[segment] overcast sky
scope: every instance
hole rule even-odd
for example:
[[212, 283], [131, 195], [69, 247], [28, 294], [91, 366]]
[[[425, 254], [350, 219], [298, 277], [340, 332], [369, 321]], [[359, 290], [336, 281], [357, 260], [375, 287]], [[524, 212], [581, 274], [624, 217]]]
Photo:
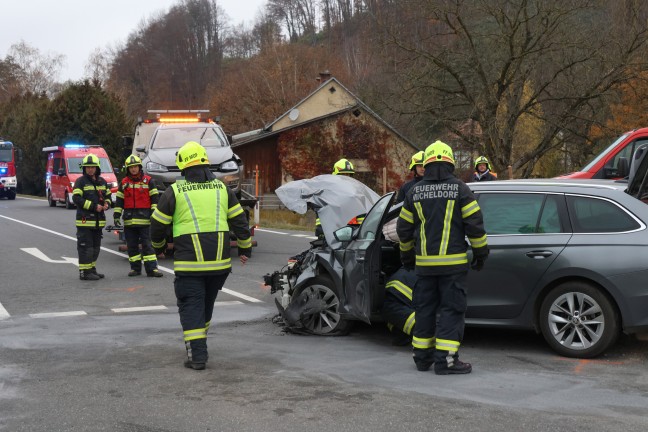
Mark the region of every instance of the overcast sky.
[[[11, 45], [23, 40], [29, 45], [40, 50], [41, 54], [62, 54], [66, 56], [66, 64], [59, 77], [59, 81], [78, 80], [84, 76], [84, 68], [91, 53], [97, 48], [103, 48], [125, 42], [129, 34], [137, 28], [141, 20], [155, 14], [168, 11], [171, 6], [182, 0], [1, 0], [0, 15], [1, 19], [0, 58], [5, 58]], [[261, 6], [265, 4], [266, 0], [216, 0], [218, 4], [226, 11], [232, 25], [244, 22], [249, 25], [253, 22]]]

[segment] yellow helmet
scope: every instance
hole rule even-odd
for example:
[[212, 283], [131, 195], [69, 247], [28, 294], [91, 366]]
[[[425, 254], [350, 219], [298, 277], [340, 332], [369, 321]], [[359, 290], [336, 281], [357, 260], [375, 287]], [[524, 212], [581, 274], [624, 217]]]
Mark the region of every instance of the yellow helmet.
[[142, 166], [142, 162], [140, 158], [135, 155], [131, 155], [126, 159], [125, 163], [125, 167], [128, 168], [132, 166], [138, 166], [136, 165]]
[[425, 160], [424, 165], [435, 162], [446, 162], [450, 163], [454, 165], [455, 161], [452, 149], [442, 141], [438, 140], [428, 146], [425, 151]]
[[81, 167], [100, 167], [99, 159], [96, 155], [90, 154], [83, 158], [81, 165]]
[[409, 169], [412, 170], [417, 165], [423, 165], [425, 158], [425, 153], [424, 151], [420, 151], [418, 152], [412, 156], [410, 166], [409, 164]]
[[354, 168], [352, 164], [348, 160], [343, 158], [338, 161], [334, 164], [334, 169], [332, 173], [333, 175], [344, 174], [355, 174]]
[[176, 164], [181, 171], [189, 167], [200, 165], [209, 165], [208, 157], [205, 148], [195, 141], [189, 141], [182, 146], [177, 153]]
[[486, 164], [488, 170], [489, 169], [490, 171], [490, 166], [489, 162], [487, 158], [483, 156], [479, 156], [475, 161], [474, 168], [477, 169], [477, 166], [480, 164]]

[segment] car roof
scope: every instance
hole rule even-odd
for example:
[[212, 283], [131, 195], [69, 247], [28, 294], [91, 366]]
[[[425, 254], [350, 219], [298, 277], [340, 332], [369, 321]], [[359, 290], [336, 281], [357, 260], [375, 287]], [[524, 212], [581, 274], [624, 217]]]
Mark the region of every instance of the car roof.
[[500, 191], [507, 190], [534, 191], [570, 192], [575, 193], [591, 193], [596, 194], [617, 191], [624, 191], [628, 186], [627, 181], [621, 180], [610, 180], [556, 179], [517, 179], [515, 180], [499, 180], [495, 181], [468, 183], [469, 187], [475, 192], [490, 190]]

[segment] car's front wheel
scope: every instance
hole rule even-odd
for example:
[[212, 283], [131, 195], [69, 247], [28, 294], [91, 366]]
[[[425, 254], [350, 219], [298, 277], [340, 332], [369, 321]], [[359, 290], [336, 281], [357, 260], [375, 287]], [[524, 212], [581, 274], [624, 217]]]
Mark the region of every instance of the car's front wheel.
[[50, 207], [56, 207], [56, 200], [53, 199], [51, 192], [51, 190], [48, 190], [47, 193], [47, 197], [48, 203]]
[[589, 358], [598, 356], [615, 343], [619, 335], [620, 329], [618, 314], [608, 297], [599, 289], [583, 282], [568, 282], [557, 287], [550, 291], [544, 299], [540, 311], [540, 326], [543, 336], [552, 348], [560, 354], [568, 357]]
[[341, 307], [337, 288], [331, 279], [321, 276], [313, 279], [310, 283], [298, 291], [292, 298], [296, 298], [305, 293], [311, 299], [321, 301], [322, 307], [310, 314], [304, 313], [301, 320], [304, 327], [307, 331], [317, 335], [342, 334], [346, 333], [351, 329], [352, 322], [342, 317], [340, 313]]

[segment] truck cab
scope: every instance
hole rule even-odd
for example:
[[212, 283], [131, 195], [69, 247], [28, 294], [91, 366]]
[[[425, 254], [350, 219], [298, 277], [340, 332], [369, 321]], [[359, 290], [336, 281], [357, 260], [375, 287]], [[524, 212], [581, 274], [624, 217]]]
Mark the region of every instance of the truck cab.
[[560, 176], [557, 178], [592, 179], [620, 179], [629, 175], [629, 162], [636, 150], [648, 144], [648, 128], [640, 128], [623, 134], [585, 166], [581, 170]]
[[210, 169], [218, 179], [222, 181], [240, 196], [243, 167], [243, 161], [231, 150], [230, 141], [220, 125], [212, 120], [204, 117], [209, 111], [205, 110], [148, 110], [149, 119], [138, 121], [132, 142], [125, 140], [125, 150], [137, 155], [142, 159], [143, 169], [145, 173], [155, 180], [159, 189], [164, 190], [182, 176], [176, 165], [176, 153], [186, 142], [193, 141], [200, 143], [206, 149], [210, 164]]
[[17, 182], [16, 161], [22, 159], [22, 152], [14, 148], [13, 142], [2, 140], [0, 137], [0, 198], [5, 197], [11, 200], [15, 200], [17, 189]]
[[47, 199], [50, 207], [55, 207], [59, 202], [64, 204], [67, 209], [75, 208], [72, 198], [73, 187], [76, 180], [84, 174], [81, 165], [84, 157], [90, 154], [96, 155], [99, 159], [100, 164], [101, 176], [107, 183], [111, 191], [113, 201], [115, 200], [118, 187], [117, 178], [105, 149], [99, 145], [88, 145], [76, 143], [68, 143], [61, 146], [44, 147], [43, 152], [47, 153], [47, 158], [45, 180], [45, 187]]

